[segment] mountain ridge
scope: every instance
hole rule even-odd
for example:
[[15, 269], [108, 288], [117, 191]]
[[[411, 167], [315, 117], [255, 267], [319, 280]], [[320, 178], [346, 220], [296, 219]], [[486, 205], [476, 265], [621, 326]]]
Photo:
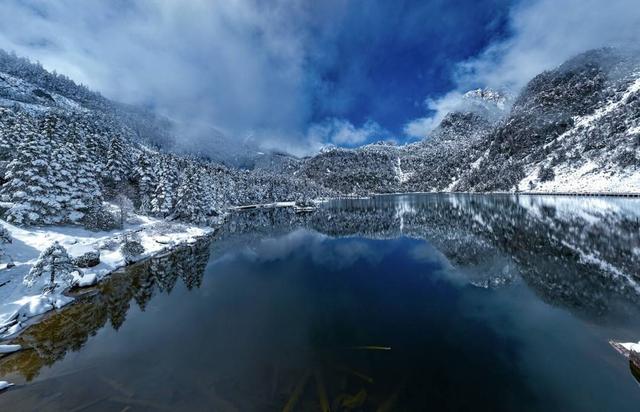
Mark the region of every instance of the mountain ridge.
[[[422, 192], [443, 191], [466, 192], [517, 191], [544, 192], [640, 192], [640, 62], [636, 56], [612, 49], [598, 49], [581, 54], [569, 60], [559, 67], [536, 76], [510, 104], [504, 104], [504, 114], [495, 116], [475, 110], [460, 109], [447, 114], [431, 135], [420, 142], [398, 147], [389, 147], [383, 156], [379, 148], [369, 145], [354, 149], [337, 149], [318, 154], [307, 161], [300, 169], [304, 175], [330, 188], [352, 194], [363, 194], [381, 192]], [[347, 170], [339, 176], [330, 176], [346, 158], [354, 165], [364, 164], [362, 170]], [[335, 188], [331, 182], [340, 179], [348, 180]], [[471, 91], [471, 95], [482, 95], [481, 91]], [[372, 176], [370, 170], [378, 170]]]

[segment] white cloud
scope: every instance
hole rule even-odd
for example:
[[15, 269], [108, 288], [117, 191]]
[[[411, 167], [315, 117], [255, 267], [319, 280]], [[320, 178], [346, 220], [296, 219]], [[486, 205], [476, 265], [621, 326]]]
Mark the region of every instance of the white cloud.
[[526, 2], [512, 11], [510, 21], [512, 36], [505, 40], [492, 45], [479, 56], [461, 65], [458, 81], [463, 85], [482, 84], [491, 87], [506, 87], [517, 90], [542, 71], [556, 67], [572, 56], [590, 49], [605, 47], [637, 48], [640, 43], [640, 5], [637, 0], [540, 0], [533, 2]]
[[410, 121], [405, 128], [405, 134], [416, 137], [425, 137], [459, 101], [463, 93], [476, 87], [489, 87], [506, 90], [516, 93], [532, 78], [543, 71], [556, 67], [571, 57], [587, 50], [603, 47], [639, 48], [640, 42], [640, 5], [637, 0], [537, 0], [523, 3], [511, 11], [509, 25], [510, 37], [494, 43], [476, 57], [459, 64], [454, 78], [457, 84], [457, 89], [440, 98], [425, 101], [428, 111], [424, 117]]
[[130, 103], [151, 105], [159, 111], [184, 122], [194, 121], [206, 122], [227, 134], [241, 138], [252, 132], [278, 129], [282, 134], [303, 130], [307, 121], [309, 104], [305, 84], [303, 29], [305, 13], [297, 0], [276, 0], [267, 4], [251, 0], [141, 0], [137, 2], [85, 0], [31, 1], [6, 0], [0, 3], [0, 47], [40, 61], [45, 68], [66, 74], [111, 98]]
[[418, 118], [411, 121], [405, 125], [403, 130], [406, 135], [410, 137], [417, 138], [424, 138], [437, 126], [437, 122], [431, 117], [421, 117], [423, 118]]
[[446, 114], [456, 109], [461, 105], [464, 93], [454, 90], [437, 99], [427, 99], [424, 106], [429, 110], [431, 114], [427, 116], [413, 120], [406, 124], [404, 128], [404, 133], [410, 137], [423, 138], [427, 136], [442, 120]]
[[357, 127], [345, 119], [337, 119], [333, 118], [321, 123], [313, 124], [309, 129], [307, 135], [307, 140], [312, 148], [316, 150], [327, 144], [332, 144], [342, 146], [356, 146], [365, 143], [377, 140], [386, 140], [389, 136], [389, 132], [385, 130], [378, 124], [372, 121], [365, 122], [361, 127]]

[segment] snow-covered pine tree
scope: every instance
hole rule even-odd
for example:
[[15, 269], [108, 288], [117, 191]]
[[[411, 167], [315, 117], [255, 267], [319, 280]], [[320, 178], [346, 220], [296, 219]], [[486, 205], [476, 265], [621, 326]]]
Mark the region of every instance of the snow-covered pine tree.
[[57, 197], [55, 188], [52, 182], [53, 175], [50, 166], [52, 159], [52, 150], [53, 144], [52, 139], [34, 131], [28, 131], [19, 144], [15, 153], [15, 158], [9, 163], [5, 176], [5, 183], [2, 189], [2, 194], [14, 205], [6, 212], [6, 219], [11, 222], [22, 225], [49, 223], [57, 223], [62, 220], [61, 215], [62, 206]]
[[74, 279], [73, 274], [76, 270], [72, 259], [69, 255], [64, 247], [56, 242], [41, 253], [36, 263], [25, 277], [23, 282], [29, 287], [33, 287], [41, 277], [48, 277], [49, 281], [45, 288], [45, 291], [51, 291], [61, 284], [66, 287], [71, 285]]
[[151, 204], [152, 206], [152, 213], [161, 217], [167, 217], [173, 211], [175, 200], [175, 191], [177, 184], [177, 169], [174, 161], [172, 157], [168, 155], [164, 155], [161, 159], [158, 171], [158, 181]]
[[0, 108], [0, 160], [10, 160], [13, 158], [19, 144], [28, 133], [30, 129], [34, 127], [30, 119], [21, 111], [16, 112], [9, 109]]
[[177, 191], [177, 197], [174, 215], [176, 218], [194, 223], [201, 224], [206, 222], [209, 206], [206, 201], [205, 190], [202, 184], [201, 174], [202, 172], [192, 165], [187, 170], [184, 175], [181, 183]]
[[201, 174], [200, 178], [204, 203], [205, 203], [206, 212], [205, 214], [209, 216], [217, 216], [223, 207], [224, 201], [221, 190], [221, 185], [218, 185], [210, 168], [206, 167], [204, 170], [207, 172]]
[[3, 262], [8, 261], [8, 263], [11, 263], [11, 257], [7, 258], [7, 256], [4, 249], [4, 245], [10, 243], [12, 243], [12, 239], [10, 234], [7, 229], [3, 226], [0, 225], [0, 262], [5, 263]]
[[140, 213], [145, 214], [150, 213], [152, 209], [152, 205], [151, 202], [154, 195], [154, 190], [157, 185], [153, 166], [148, 153], [142, 152], [138, 158], [135, 166], [134, 173], [138, 182], [138, 187], [139, 209]]
[[131, 164], [129, 154], [122, 138], [118, 134], [111, 139], [107, 156], [107, 162], [103, 173], [105, 180], [105, 185], [108, 190], [110, 196], [115, 196], [127, 181], [131, 170]]
[[102, 192], [99, 182], [100, 166], [95, 162], [86, 145], [86, 139], [83, 129], [74, 123], [69, 125], [68, 139], [67, 143], [73, 155], [71, 165], [75, 177], [71, 181], [74, 187], [70, 195], [69, 206], [73, 215], [71, 220], [74, 221], [73, 217], [83, 217], [90, 210], [101, 207], [102, 199]]

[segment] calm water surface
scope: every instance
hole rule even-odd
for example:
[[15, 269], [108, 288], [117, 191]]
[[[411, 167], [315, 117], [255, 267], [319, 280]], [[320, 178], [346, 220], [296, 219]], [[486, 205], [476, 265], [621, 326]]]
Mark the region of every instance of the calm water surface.
[[0, 411], [108, 411], [135, 410], [298, 411], [423, 411], [427, 410], [552, 411], [640, 411], [640, 388], [626, 360], [609, 346], [608, 339], [640, 340], [640, 202], [636, 200], [548, 197], [413, 195], [329, 202], [312, 214], [301, 215], [285, 209], [247, 212], [234, 216], [214, 242], [187, 248], [116, 274], [79, 302], [31, 327], [16, 340], [30, 349], [0, 359], [0, 379], [18, 383], [0, 395]]

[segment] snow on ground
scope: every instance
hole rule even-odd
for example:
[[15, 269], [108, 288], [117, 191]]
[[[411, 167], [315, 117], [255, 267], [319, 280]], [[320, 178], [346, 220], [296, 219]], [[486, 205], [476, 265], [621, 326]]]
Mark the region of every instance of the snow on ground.
[[615, 350], [624, 356], [628, 358], [634, 353], [636, 354], [640, 354], [640, 342], [634, 343], [636, 342], [622, 342], [611, 340], [609, 342]]
[[640, 342], [628, 342], [626, 343], [620, 343], [620, 346], [629, 351], [632, 351], [640, 353]]
[[295, 206], [295, 202], [290, 201], [288, 202], [279, 202], [260, 204], [254, 204], [238, 206], [233, 206], [229, 207], [229, 210], [238, 210], [253, 209], [272, 208], [287, 207], [291, 207]]
[[13, 95], [10, 99], [0, 98], [0, 106], [9, 107], [16, 105], [31, 113], [36, 113], [50, 110], [52, 106], [69, 110], [86, 112], [89, 110], [82, 107], [78, 102], [48, 90], [46, 93], [51, 99], [40, 97], [40, 101], [44, 103], [26, 103], [23, 99], [34, 99], [35, 91], [45, 92], [41, 88], [23, 79], [16, 77], [4, 72], [0, 72], [0, 86], [10, 90]]
[[18, 351], [21, 349], [21, 345], [0, 345], [0, 354], [4, 354], [11, 353]]
[[[615, 193], [640, 192], [640, 170], [636, 171], [631, 171], [627, 173], [619, 172], [615, 175], [603, 169], [593, 161], [587, 161], [581, 167], [577, 168], [568, 167], [563, 165], [554, 169], [555, 175], [553, 180], [542, 182], [538, 181], [538, 167], [531, 168], [530, 173], [519, 183], [518, 188], [520, 191], [533, 193], [555, 193], [559, 192], [572, 193]], [[535, 186], [531, 189], [528, 182], [534, 182]]]
[[64, 295], [62, 289], [50, 294], [43, 294], [41, 290], [35, 287], [29, 288], [23, 284], [23, 279], [37, 260], [41, 252], [56, 241], [66, 248], [71, 257], [77, 257], [89, 251], [96, 250], [100, 251], [100, 263], [95, 267], [84, 269], [78, 269], [82, 276], [75, 276], [78, 286], [90, 286], [116, 269], [126, 265], [120, 249], [126, 234], [135, 234], [146, 251], [139, 257], [142, 259], [174, 247], [178, 244], [193, 242], [199, 237], [208, 233], [213, 229], [165, 221], [136, 215], [124, 229], [107, 232], [93, 232], [77, 227], [62, 226], [19, 228], [0, 219], [0, 224], [9, 231], [13, 242], [4, 246], [5, 252], [11, 259], [15, 266], [7, 268], [6, 261], [0, 267], [0, 339], [13, 334], [24, 328], [24, 322], [30, 318], [70, 303], [73, 299]]

